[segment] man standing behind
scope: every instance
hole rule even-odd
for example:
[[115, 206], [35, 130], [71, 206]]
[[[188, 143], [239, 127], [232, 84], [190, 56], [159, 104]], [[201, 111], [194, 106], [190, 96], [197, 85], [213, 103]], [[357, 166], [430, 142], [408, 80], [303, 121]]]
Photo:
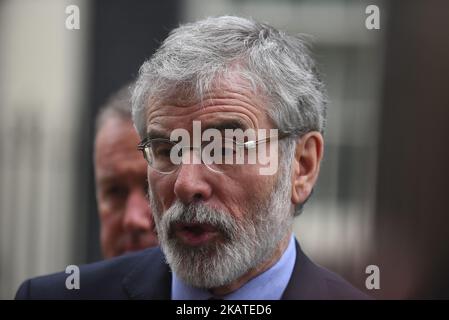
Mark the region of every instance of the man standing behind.
[[108, 102], [100, 109], [96, 121], [96, 131], [94, 151], [94, 159], [96, 191], [98, 210], [101, 227], [101, 247], [104, 258], [115, 257], [130, 251], [134, 251], [154, 246], [158, 243], [153, 220], [147, 197], [147, 164], [136, 147], [139, 139], [131, 119], [131, 110], [129, 89], [124, 87], [110, 98]]

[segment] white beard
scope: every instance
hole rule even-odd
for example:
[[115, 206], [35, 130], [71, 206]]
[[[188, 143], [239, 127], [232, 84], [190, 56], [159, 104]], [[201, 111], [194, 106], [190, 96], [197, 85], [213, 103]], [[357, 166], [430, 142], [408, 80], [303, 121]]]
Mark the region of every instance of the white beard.
[[[293, 219], [293, 207], [291, 201], [291, 191], [290, 166], [281, 163], [279, 176], [270, 195], [245, 212], [245, 219], [238, 221], [229, 213], [211, 208], [201, 203], [183, 204], [178, 200], [162, 215], [152, 190], [150, 200], [161, 247], [168, 263], [177, 276], [186, 283], [196, 287], [209, 289], [219, 287], [230, 283], [271, 258], [283, 239], [291, 230]], [[214, 241], [208, 245], [196, 247], [188, 246], [174, 236], [171, 228], [175, 222], [187, 222], [208, 223], [215, 227], [222, 233], [224, 241]]]

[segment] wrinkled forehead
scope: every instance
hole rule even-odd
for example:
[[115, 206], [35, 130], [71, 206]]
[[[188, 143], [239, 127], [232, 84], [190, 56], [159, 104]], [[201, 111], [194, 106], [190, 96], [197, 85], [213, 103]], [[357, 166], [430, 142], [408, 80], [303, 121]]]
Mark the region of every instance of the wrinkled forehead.
[[214, 88], [208, 92], [200, 99], [183, 99], [179, 96], [150, 104], [146, 113], [146, 132], [148, 137], [153, 138], [163, 137], [167, 138], [173, 130], [181, 128], [192, 132], [194, 120], [201, 122], [201, 129], [215, 128], [221, 131], [227, 129], [240, 129], [245, 130], [250, 129], [269, 128], [273, 128], [273, 124], [268, 115], [267, 110], [267, 101], [255, 89], [245, 86], [232, 84]]

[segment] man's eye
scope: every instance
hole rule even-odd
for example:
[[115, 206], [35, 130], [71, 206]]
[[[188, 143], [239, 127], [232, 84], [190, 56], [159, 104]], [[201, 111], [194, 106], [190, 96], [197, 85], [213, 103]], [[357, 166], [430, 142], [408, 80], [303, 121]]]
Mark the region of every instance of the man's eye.
[[154, 153], [156, 157], [170, 157], [171, 147], [172, 146], [160, 146], [155, 148], [154, 149]]

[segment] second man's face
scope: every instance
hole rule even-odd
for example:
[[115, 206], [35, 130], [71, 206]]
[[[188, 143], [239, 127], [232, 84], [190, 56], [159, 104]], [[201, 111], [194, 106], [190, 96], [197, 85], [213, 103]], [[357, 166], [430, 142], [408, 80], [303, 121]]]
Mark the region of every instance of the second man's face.
[[101, 245], [104, 257], [108, 258], [120, 255], [127, 252], [138, 250], [157, 245], [158, 241], [154, 226], [153, 218], [148, 204], [147, 193], [148, 184], [146, 179], [147, 171], [147, 164], [140, 152], [136, 149], [139, 139], [131, 121], [123, 120], [116, 117], [111, 117], [105, 121], [97, 134], [95, 142], [95, 172], [98, 208], [101, 226]]

